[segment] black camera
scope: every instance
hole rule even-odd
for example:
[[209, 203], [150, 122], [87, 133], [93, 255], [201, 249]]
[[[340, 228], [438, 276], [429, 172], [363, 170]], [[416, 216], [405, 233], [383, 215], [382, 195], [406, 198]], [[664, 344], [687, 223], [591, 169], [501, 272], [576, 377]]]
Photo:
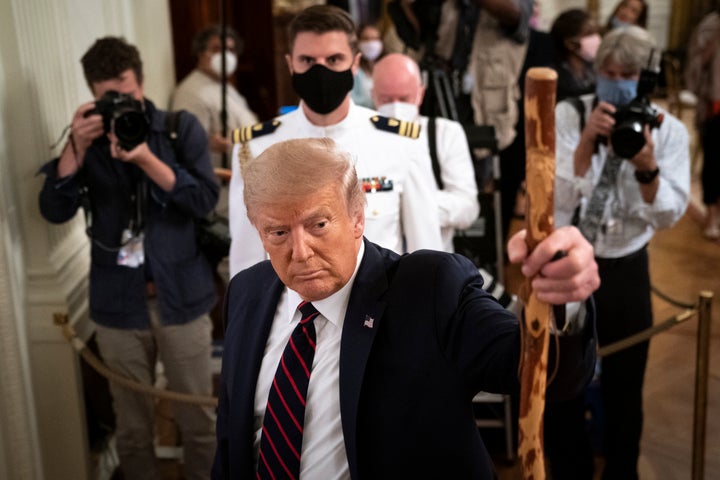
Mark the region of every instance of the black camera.
[[110, 90], [95, 102], [95, 108], [89, 111], [84, 115], [101, 114], [105, 133], [113, 132], [118, 139], [119, 146], [125, 150], [131, 150], [140, 144], [146, 141], [149, 130], [149, 122], [143, 110], [142, 103], [134, 98], [129, 94], [125, 94]]
[[635, 156], [645, 145], [644, 126], [649, 125], [651, 129], [660, 127], [663, 120], [663, 115], [650, 105], [649, 95], [654, 90], [658, 77], [658, 73], [648, 69], [642, 69], [638, 83], [637, 95], [629, 104], [618, 107], [614, 115], [615, 121], [615, 126], [611, 134], [611, 141], [614, 152], [621, 158], [629, 159]]

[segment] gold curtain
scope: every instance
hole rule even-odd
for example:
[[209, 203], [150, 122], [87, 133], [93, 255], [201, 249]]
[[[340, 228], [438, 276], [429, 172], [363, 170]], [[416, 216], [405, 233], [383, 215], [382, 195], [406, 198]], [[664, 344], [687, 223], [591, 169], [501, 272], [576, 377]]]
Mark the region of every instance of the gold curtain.
[[594, 16], [598, 23], [598, 25], [602, 23], [599, 18], [599, 0], [587, 0], [587, 10]]
[[672, 14], [669, 21], [668, 50], [683, 50], [687, 44], [688, 38], [693, 29], [699, 22], [703, 16], [710, 12], [716, 3], [716, 0], [672, 0]]

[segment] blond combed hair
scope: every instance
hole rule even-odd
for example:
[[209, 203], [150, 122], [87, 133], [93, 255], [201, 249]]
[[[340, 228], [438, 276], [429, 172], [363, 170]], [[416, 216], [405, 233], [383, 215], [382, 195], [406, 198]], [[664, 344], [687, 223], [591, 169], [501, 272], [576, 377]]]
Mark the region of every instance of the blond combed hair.
[[339, 193], [346, 203], [348, 213], [352, 214], [365, 206], [366, 198], [350, 154], [340, 149], [331, 138], [305, 138], [284, 141], [270, 146], [256, 158], [247, 158], [240, 164], [244, 185], [244, 200], [250, 220], [254, 223], [254, 219], [259, 209], [277, 202], [303, 198], [312, 194], [322, 187], [334, 184], [338, 186]]

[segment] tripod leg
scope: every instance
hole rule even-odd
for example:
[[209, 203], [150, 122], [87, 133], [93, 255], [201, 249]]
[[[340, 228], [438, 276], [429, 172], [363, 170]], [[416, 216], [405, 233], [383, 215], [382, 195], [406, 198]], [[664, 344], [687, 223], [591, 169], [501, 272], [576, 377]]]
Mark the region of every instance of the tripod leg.
[[438, 70], [434, 70], [432, 74], [433, 83], [432, 87], [436, 103], [439, 109], [440, 117], [448, 118], [448, 109], [446, 104], [446, 100], [444, 96], [441, 76], [444, 72]]
[[442, 88], [444, 96], [442, 97], [446, 99], [448, 108], [448, 115], [450, 115], [445, 118], [449, 118], [453, 120], [458, 121], [458, 115], [457, 110], [454, 99], [453, 92], [449, 79], [447, 75], [444, 71], [440, 71], [441, 88]]

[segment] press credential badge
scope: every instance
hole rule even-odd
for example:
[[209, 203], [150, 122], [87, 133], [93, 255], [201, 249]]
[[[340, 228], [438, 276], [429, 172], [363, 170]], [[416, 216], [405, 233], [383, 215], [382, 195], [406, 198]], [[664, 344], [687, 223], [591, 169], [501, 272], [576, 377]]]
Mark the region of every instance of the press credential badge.
[[125, 229], [122, 234], [121, 241], [122, 246], [118, 252], [117, 264], [123, 266], [134, 268], [138, 268], [144, 264], [144, 250], [143, 246], [144, 234], [141, 232], [137, 234], [134, 234], [131, 229]]

